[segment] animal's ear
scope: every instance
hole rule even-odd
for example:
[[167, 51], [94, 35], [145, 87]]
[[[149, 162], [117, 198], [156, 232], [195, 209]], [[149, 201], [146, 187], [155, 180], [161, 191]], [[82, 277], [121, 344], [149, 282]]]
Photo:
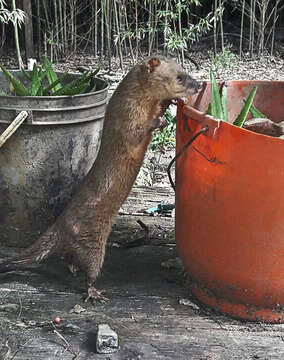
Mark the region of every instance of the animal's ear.
[[156, 67], [158, 67], [160, 64], [160, 60], [158, 58], [154, 57], [150, 59], [149, 59], [146, 64], [147, 68], [149, 73], [154, 71]]

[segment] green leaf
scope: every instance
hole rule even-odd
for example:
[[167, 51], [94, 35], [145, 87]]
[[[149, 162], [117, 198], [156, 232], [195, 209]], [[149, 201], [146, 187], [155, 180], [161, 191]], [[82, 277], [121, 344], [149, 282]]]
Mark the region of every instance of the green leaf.
[[242, 127], [245, 121], [249, 111], [252, 104], [258, 87], [256, 86], [255, 86], [250, 93], [247, 99], [243, 108], [240, 113], [236, 119], [233, 124], [234, 125], [241, 127]]
[[95, 85], [92, 87], [90, 91], [86, 91], [89, 92], [95, 92], [96, 90], [97, 84], [93, 84]]
[[[42, 61], [44, 69], [45, 69], [48, 80], [48, 81], [50, 85], [54, 83], [58, 78], [52, 67], [51, 63], [49, 61], [46, 57], [43, 57], [43, 61]], [[55, 87], [51, 91], [55, 93], [55, 92], [60, 90], [62, 87], [62, 86], [59, 81], [59, 83], [57, 83]]]
[[30, 88], [30, 96], [36, 96], [38, 92], [41, 85], [41, 80], [40, 82], [38, 68], [36, 64], [34, 64], [32, 74]]
[[62, 75], [56, 80], [51, 84], [45, 88], [43, 88], [43, 92], [42, 94], [43, 96], [52, 95], [50, 94], [49, 94], [53, 88], [54, 89], [57, 85], [57, 84], [61, 83], [62, 80], [66, 77], [67, 73], [67, 72]]
[[258, 110], [255, 106], [251, 105], [250, 110], [249, 110], [251, 113], [253, 118], [267, 118], [267, 116], [266, 116]]
[[28, 72], [23, 69], [25, 68], [21, 68], [21, 70], [23, 74], [27, 80], [31, 81], [31, 76]]
[[42, 85], [41, 84], [36, 94], [36, 96], [43, 96], [44, 94], [43, 95], [43, 90], [44, 90]]
[[3, 90], [0, 90], [0, 96], [7, 96], [7, 92], [6, 94]]
[[210, 101], [206, 114], [207, 114], [212, 116], [213, 112], [212, 111], [212, 104]]
[[54, 96], [67, 95], [74, 95], [83, 93], [85, 89], [87, 89], [88, 86], [92, 78], [97, 74], [98, 70], [95, 70], [95, 71], [88, 74], [84, 74], [78, 78], [75, 79], [58, 90], [53, 93]]
[[42, 69], [42, 67], [40, 67], [39, 70], [39, 78], [41, 82], [42, 83], [44, 79], [47, 75], [47, 72]]
[[65, 93], [61, 95], [68, 95], [72, 96], [73, 95], [82, 94], [84, 93], [86, 88], [89, 84], [90, 83], [84, 84], [86, 83], [83, 83], [71, 88], [65, 91]]
[[28, 89], [9, 72], [3, 65], [0, 65], [0, 67], [4, 74], [10, 82], [11, 86], [12, 89], [13, 87], [13, 91], [16, 95], [21, 96], [28, 96], [29, 94], [29, 93]]
[[225, 82], [224, 82], [222, 87], [221, 94], [221, 102], [223, 113], [223, 120], [227, 122], [229, 122], [228, 115], [228, 111], [227, 94], [227, 86]]
[[217, 85], [212, 69], [210, 69], [211, 90], [211, 97], [212, 111], [212, 115], [217, 119], [225, 120], [224, 119], [224, 115], [223, 115], [221, 99], [218, 86]]

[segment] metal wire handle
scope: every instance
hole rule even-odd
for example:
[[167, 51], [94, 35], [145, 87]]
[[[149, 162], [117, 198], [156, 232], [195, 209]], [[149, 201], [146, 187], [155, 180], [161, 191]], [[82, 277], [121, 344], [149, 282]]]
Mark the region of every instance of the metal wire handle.
[[208, 125], [206, 125], [191, 138], [182, 148], [175, 156], [170, 162], [167, 168], [167, 172], [170, 183], [173, 189], [175, 190], [176, 187], [171, 175], [171, 168], [172, 166], [185, 150], [202, 134], [208, 131], [209, 128]]

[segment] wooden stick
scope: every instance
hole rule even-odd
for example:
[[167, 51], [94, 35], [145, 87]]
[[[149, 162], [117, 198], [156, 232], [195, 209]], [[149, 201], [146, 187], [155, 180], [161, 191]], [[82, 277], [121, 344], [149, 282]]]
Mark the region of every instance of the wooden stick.
[[21, 111], [13, 121], [2, 134], [0, 137], [0, 149], [4, 144], [13, 134], [24, 121], [27, 118], [28, 114], [26, 111]]

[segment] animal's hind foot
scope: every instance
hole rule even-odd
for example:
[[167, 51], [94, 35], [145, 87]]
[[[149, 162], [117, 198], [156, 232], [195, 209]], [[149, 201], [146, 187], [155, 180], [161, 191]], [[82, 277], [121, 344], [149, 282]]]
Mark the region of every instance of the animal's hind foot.
[[108, 298], [103, 296], [102, 293], [102, 291], [98, 291], [94, 286], [89, 286], [87, 291], [88, 295], [84, 301], [87, 302], [90, 300], [95, 304], [97, 302], [99, 302], [103, 304], [107, 303], [109, 300]]

